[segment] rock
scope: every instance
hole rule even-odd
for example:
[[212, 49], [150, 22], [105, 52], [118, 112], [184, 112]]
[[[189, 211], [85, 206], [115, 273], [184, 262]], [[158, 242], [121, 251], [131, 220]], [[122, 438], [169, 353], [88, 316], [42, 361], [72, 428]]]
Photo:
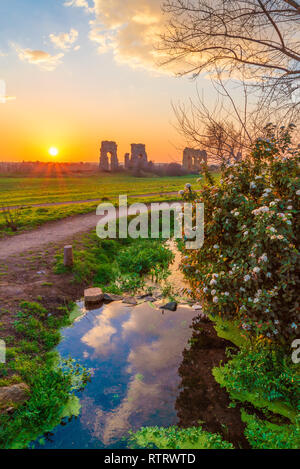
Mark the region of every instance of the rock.
[[149, 296], [152, 296], [147, 293], [144, 294], [140, 295], [139, 294], [138, 299], [143, 299]]
[[102, 301], [104, 297], [102, 290], [99, 288], [89, 288], [84, 291], [84, 298], [86, 303], [98, 303]]
[[109, 294], [105, 293], [103, 297], [104, 301], [109, 302], [117, 301], [121, 301], [123, 298], [123, 297], [119, 295]]
[[163, 306], [160, 306], [160, 309], [164, 309], [172, 311], [176, 311], [177, 309], [177, 302], [170, 302]]
[[4, 387], [0, 387], [0, 408], [4, 408], [7, 403], [9, 410], [12, 406], [12, 404], [23, 404], [29, 397], [30, 388], [24, 383], [20, 383], [9, 386]]
[[5, 409], [4, 413], [8, 414], [10, 415], [14, 413], [15, 409], [14, 407], [7, 407], [9, 408]]
[[132, 306], [137, 305], [137, 301], [136, 298], [132, 297], [126, 297], [123, 299], [123, 303], [132, 305], [134, 305]]
[[193, 306], [192, 304], [192, 308], [196, 310], [202, 310], [202, 306], [198, 304], [194, 304]]
[[151, 296], [146, 296], [142, 298], [144, 299], [143, 300], [146, 302], [155, 302], [156, 300], [157, 299]]

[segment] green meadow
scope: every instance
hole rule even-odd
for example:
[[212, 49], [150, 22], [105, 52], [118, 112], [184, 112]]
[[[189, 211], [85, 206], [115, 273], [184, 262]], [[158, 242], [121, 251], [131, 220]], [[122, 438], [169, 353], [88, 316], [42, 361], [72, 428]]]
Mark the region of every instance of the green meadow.
[[[17, 225], [17, 231], [12, 230], [7, 224], [4, 213], [0, 211], [0, 238], [9, 235], [15, 235], [21, 232], [39, 227], [48, 222], [59, 220], [77, 215], [95, 212], [99, 203], [103, 203], [106, 204], [112, 202], [115, 206], [119, 205], [117, 199], [113, 198], [110, 200], [105, 198], [105, 201], [70, 204], [56, 205], [44, 207], [38, 207], [24, 206], [19, 209], [12, 209], [11, 212], [13, 215]], [[134, 197], [130, 198], [128, 202], [131, 204], [141, 202], [146, 203], [150, 203], [180, 200], [176, 195], [157, 195], [159, 196]]]
[[136, 177], [126, 174], [113, 174], [105, 175], [101, 174], [87, 177], [40, 178], [28, 177], [0, 177], [0, 203], [8, 206], [39, 204], [74, 201], [93, 199], [110, 198], [118, 196], [120, 194], [126, 194], [130, 195], [168, 192], [177, 191], [182, 188], [186, 182], [196, 183], [198, 175], [192, 175], [172, 177]]

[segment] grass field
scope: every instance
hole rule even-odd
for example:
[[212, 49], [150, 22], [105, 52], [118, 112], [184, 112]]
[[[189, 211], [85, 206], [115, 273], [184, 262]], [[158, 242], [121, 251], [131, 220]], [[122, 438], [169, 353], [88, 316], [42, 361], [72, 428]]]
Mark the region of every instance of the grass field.
[[176, 191], [182, 188], [186, 182], [196, 183], [198, 175], [192, 175], [177, 177], [155, 177], [139, 178], [124, 174], [113, 174], [109, 175], [98, 175], [87, 177], [42, 178], [20, 177], [0, 177], [0, 204], [12, 206], [19, 205], [27, 205], [44, 203], [74, 201], [101, 198], [105, 197], [110, 198], [122, 194], [137, 194], [167, 192]]
[[[45, 207], [26, 207], [16, 210], [11, 210], [12, 213], [18, 212], [17, 226], [18, 228], [16, 232], [6, 225], [6, 221], [3, 212], [0, 211], [0, 239], [5, 236], [9, 235], [10, 236], [32, 229], [39, 227], [48, 222], [58, 220], [77, 215], [95, 212], [99, 202], [88, 202], [90, 203], [60, 205]], [[136, 197], [130, 198], [129, 203], [131, 204], [139, 202], [148, 203], [168, 201], [171, 201], [179, 199], [178, 197], [169, 195], [162, 196], [142, 197]], [[110, 201], [117, 206], [118, 202], [115, 198]], [[109, 202], [103, 202], [104, 204]]]

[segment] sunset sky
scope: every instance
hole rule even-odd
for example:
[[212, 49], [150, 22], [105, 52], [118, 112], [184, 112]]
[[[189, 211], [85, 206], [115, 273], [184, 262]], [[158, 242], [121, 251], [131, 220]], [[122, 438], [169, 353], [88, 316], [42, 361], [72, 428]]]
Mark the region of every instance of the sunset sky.
[[[58, 161], [98, 161], [101, 140], [113, 140], [117, 142], [119, 160], [123, 161], [124, 153], [130, 150], [130, 143], [146, 143], [149, 159], [156, 161], [181, 161], [181, 147], [185, 146], [173, 128], [174, 120], [171, 102], [186, 101], [195, 94], [195, 83], [187, 78], [175, 78], [174, 73], [158, 66], [156, 45], [165, 20], [159, 8], [162, 0], [0, 0], [0, 79], [5, 80], [7, 96], [16, 96], [15, 100], [0, 103], [1, 152], [0, 161], [35, 160], [46, 161], [54, 158]], [[200, 90], [208, 88], [208, 80], [201, 78], [196, 82]], [[59, 149], [59, 155], [50, 157], [48, 150], [52, 147]]]

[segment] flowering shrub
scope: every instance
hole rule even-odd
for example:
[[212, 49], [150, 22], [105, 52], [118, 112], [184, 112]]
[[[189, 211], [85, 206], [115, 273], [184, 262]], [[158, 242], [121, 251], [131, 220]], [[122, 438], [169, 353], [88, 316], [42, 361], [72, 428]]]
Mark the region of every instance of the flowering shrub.
[[300, 192], [299, 173], [299, 149], [291, 148], [291, 135], [294, 128], [293, 123], [287, 128], [277, 129], [270, 123], [265, 129], [264, 137], [257, 140], [250, 155], [243, 161], [227, 165], [222, 168], [222, 178], [219, 187], [212, 181], [197, 192], [186, 186], [182, 196], [187, 201], [201, 202], [205, 204], [205, 240], [203, 248], [199, 250], [184, 250], [182, 269], [191, 282], [193, 294], [197, 299], [203, 299], [206, 312], [238, 320], [242, 329], [273, 340], [284, 342], [289, 341], [297, 335], [299, 314], [299, 201]]

